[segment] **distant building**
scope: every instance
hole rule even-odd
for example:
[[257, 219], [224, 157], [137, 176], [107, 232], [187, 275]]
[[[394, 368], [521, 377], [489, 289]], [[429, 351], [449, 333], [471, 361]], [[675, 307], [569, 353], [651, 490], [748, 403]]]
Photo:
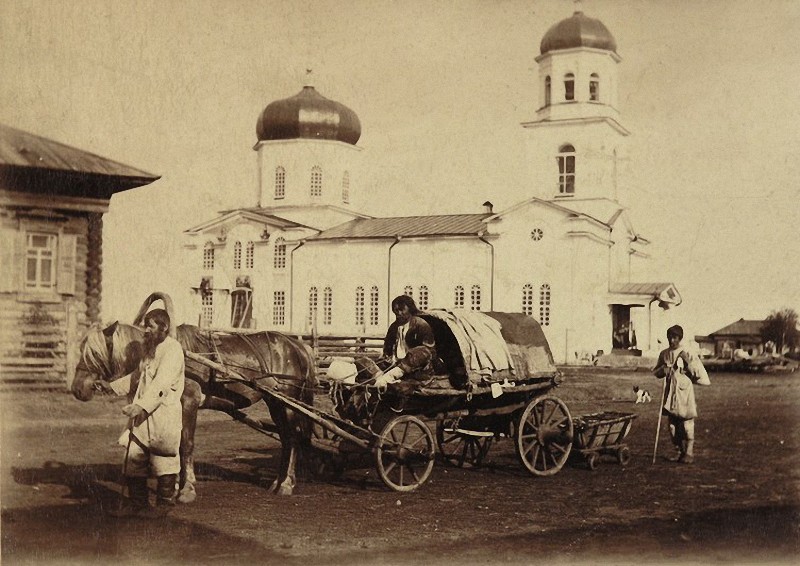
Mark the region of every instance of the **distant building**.
[[703, 347], [710, 349], [716, 358], [732, 358], [735, 350], [742, 350], [750, 355], [757, 355], [765, 352], [765, 344], [761, 336], [761, 329], [765, 320], [747, 320], [743, 318], [706, 336], [696, 336], [695, 340]]
[[159, 177], [102, 157], [0, 124], [0, 372], [3, 377], [64, 378], [77, 360], [68, 360], [68, 348], [89, 324], [99, 320], [102, 285], [102, 217], [113, 194], [151, 183]]
[[[308, 334], [313, 324], [321, 334], [382, 334], [392, 319], [389, 301], [398, 294], [411, 294], [420, 307], [522, 312], [538, 319], [559, 362], [579, 361], [600, 351], [657, 349], [656, 337], [664, 334], [663, 310], [682, 303], [673, 283], [640, 281], [649, 241], [636, 230], [624, 203], [626, 191], [622, 171], [629, 132], [620, 121], [618, 106], [617, 44], [602, 22], [577, 13], [551, 27], [540, 43], [538, 93], [540, 105], [533, 119], [522, 124], [528, 140], [529, 181], [517, 204], [496, 213], [488, 200], [472, 214], [441, 214], [398, 218], [373, 218], [359, 211], [366, 189], [361, 178], [360, 122], [352, 109], [322, 96], [310, 85], [293, 97], [269, 103], [258, 119], [256, 149], [260, 175], [257, 202], [243, 195], [250, 206], [225, 212], [186, 231], [186, 247], [192, 257], [196, 318], [204, 326], [254, 326]], [[446, 201], [439, 187], [431, 186], [431, 199]], [[396, 195], [382, 195], [389, 204]]]

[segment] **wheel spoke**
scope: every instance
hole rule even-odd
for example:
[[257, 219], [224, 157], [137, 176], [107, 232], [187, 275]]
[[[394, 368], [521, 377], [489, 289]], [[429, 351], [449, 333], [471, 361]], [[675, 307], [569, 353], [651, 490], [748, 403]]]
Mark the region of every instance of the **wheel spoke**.
[[402, 441], [399, 443], [404, 444], [408, 435], [408, 432], [410, 427], [410, 423], [406, 423], [404, 428], [403, 431]]
[[390, 474], [393, 469], [397, 466], [397, 461], [395, 460], [391, 460], [389, 464], [385, 467], [386, 475]]
[[415, 481], [418, 483], [420, 482], [420, 479], [415, 470], [411, 465], [407, 465], [408, 469], [412, 475]]

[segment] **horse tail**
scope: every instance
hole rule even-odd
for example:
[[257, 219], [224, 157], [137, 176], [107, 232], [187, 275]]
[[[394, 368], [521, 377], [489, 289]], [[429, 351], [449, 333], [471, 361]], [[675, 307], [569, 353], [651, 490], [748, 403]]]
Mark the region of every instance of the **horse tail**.
[[151, 305], [156, 301], [161, 300], [170, 319], [169, 335], [174, 338], [177, 338], [176, 328], [177, 326], [176, 321], [174, 304], [171, 298], [167, 293], [157, 291], [150, 294], [145, 300], [135, 318], [133, 322], [134, 326], [142, 326], [146, 315]]

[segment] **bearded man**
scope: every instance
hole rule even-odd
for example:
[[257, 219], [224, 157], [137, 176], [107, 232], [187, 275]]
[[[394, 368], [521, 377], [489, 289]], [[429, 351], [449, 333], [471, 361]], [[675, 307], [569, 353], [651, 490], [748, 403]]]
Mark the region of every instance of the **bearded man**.
[[[114, 516], [162, 517], [174, 505], [177, 479], [180, 469], [179, 453], [182, 425], [181, 398], [184, 386], [184, 352], [178, 341], [168, 335], [171, 322], [166, 310], [154, 309], [145, 315], [143, 353], [138, 370], [138, 383], [130, 403], [123, 407], [122, 411], [129, 419], [127, 434], [123, 433], [124, 443], [127, 447], [123, 471], [129, 495]], [[129, 393], [136, 382], [133, 373], [112, 383], [114, 390], [120, 394]], [[157, 498], [155, 508], [149, 507], [147, 480], [150, 474], [157, 477]]]

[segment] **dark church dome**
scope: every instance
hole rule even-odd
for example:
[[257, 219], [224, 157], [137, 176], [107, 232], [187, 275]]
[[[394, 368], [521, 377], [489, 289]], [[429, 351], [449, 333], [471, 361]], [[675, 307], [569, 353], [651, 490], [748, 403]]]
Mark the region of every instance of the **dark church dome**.
[[615, 39], [604, 24], [600, 20], [587, 17], [582, 12], [577, 11], [572, 16], [557, 23], [548, 30], [542, 39], [540, 45], [540, 53], [544, 54], [553, 51], [581, 47], [588, 47], [616, 52], [617, 46]]
[[295, 139], [299, 138], [335, 140], [355, 145], [359, 140], [361, 132], [360, 122], [355, 112], [340, 103], [323, 97], [311, 86], [305, 86], [299, 93], [291, 97], [270, 103], [262, 112], [257, 122], [256, 129], [258, 141]]

